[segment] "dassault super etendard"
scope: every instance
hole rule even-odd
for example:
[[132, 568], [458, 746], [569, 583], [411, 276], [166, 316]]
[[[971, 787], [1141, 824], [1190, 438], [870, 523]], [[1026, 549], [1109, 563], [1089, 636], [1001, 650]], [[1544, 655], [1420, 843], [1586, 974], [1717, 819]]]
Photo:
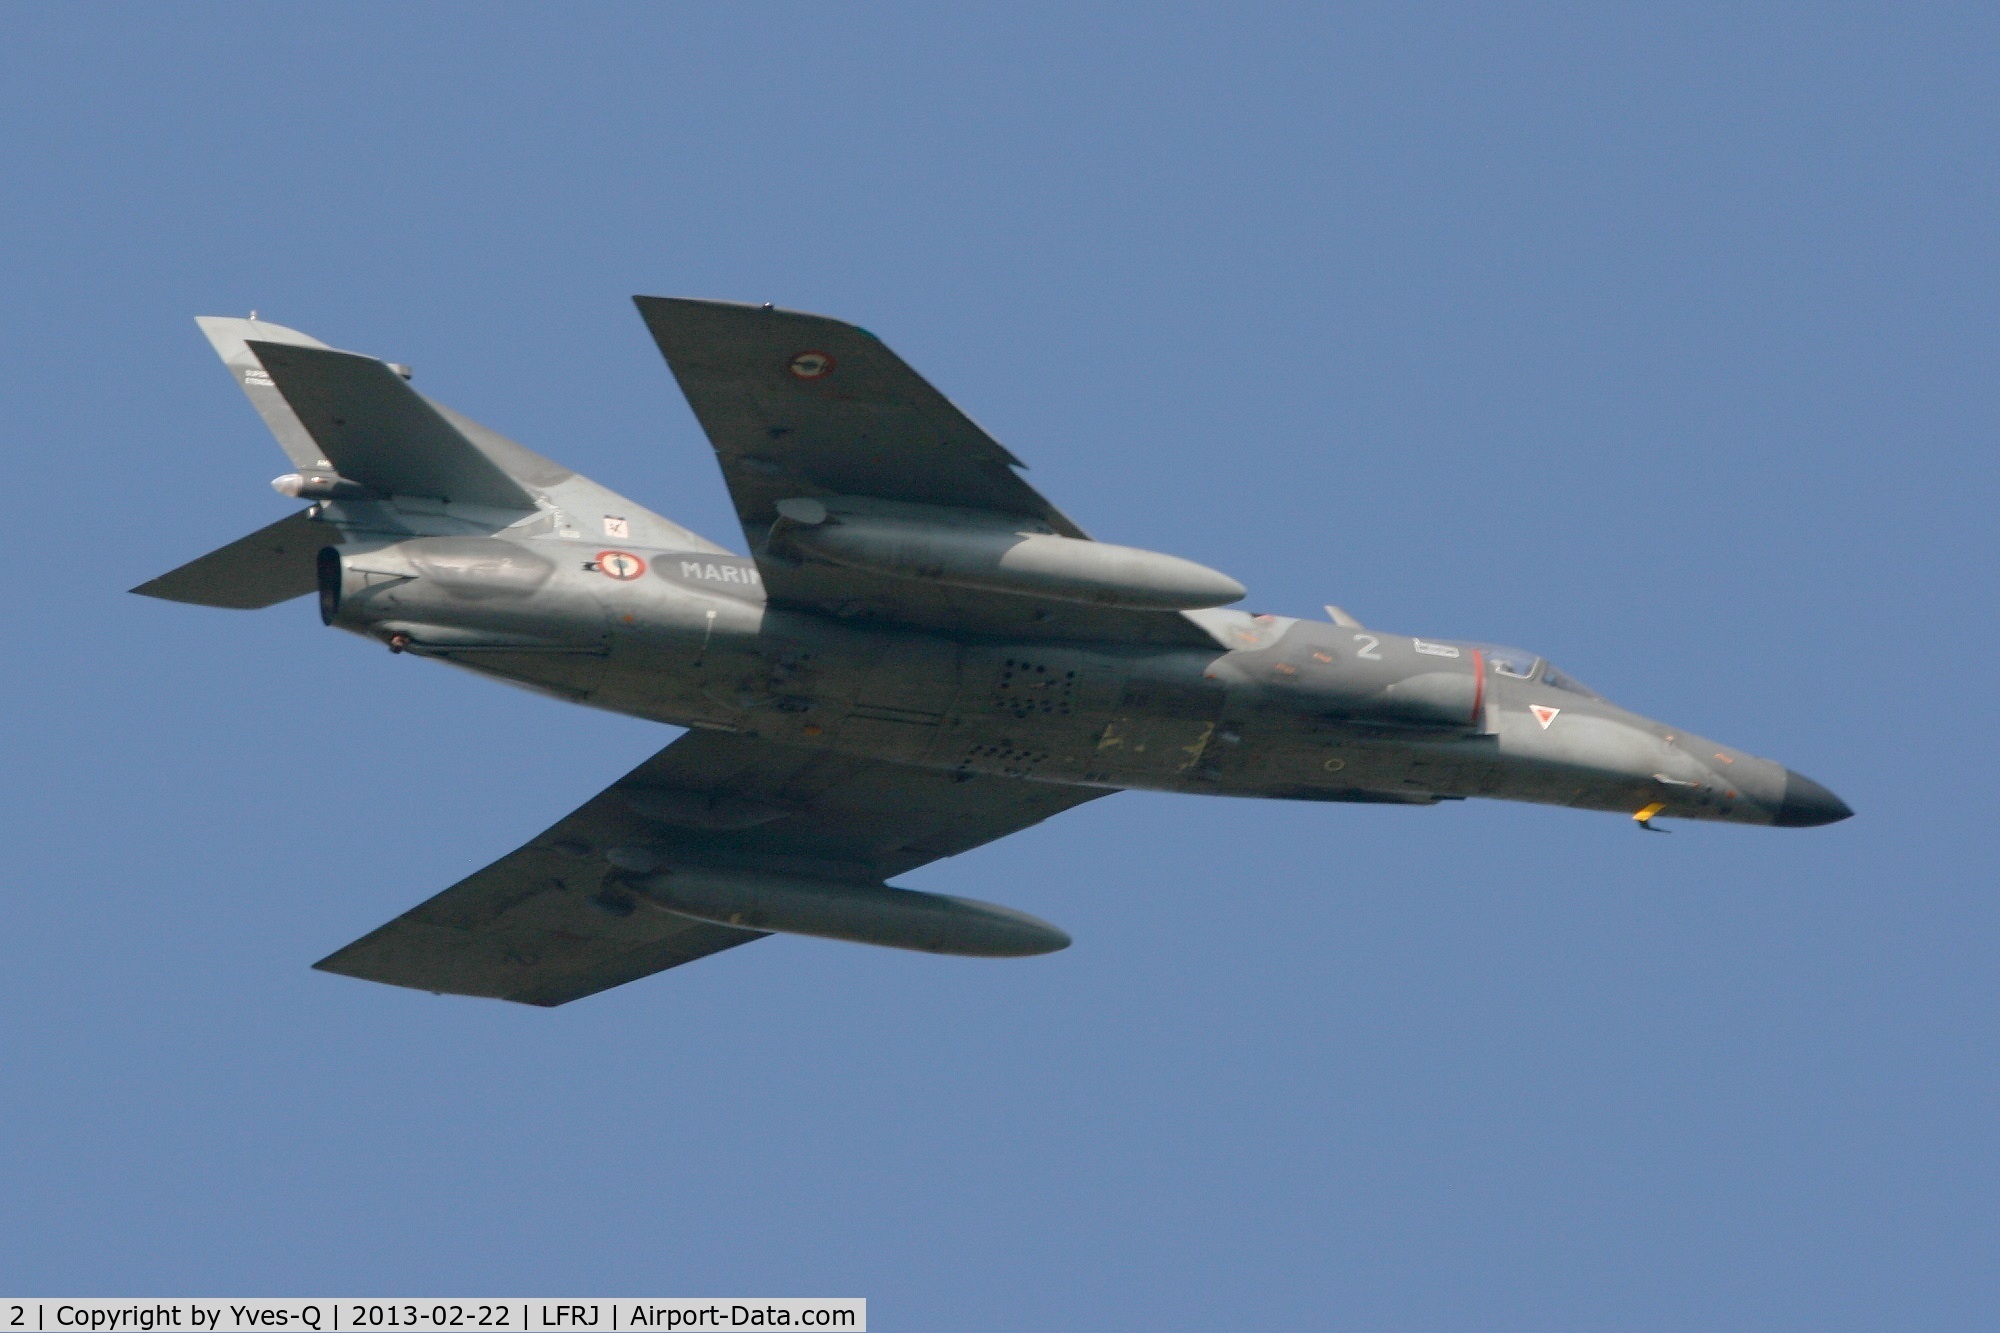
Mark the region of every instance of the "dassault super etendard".
[[1621, 709], [1528, 651], [1366, 629], [1335, 607], [1313, 620], [1220, 609], [1246, 595], [1237, 581], [1186, 559], [1094, 541], [1020, 477], [1018, 461], [867, 331], [827, 318], [755, 305], [638, 297], [640, 311], [714, 447], [751, 550], [741, 557], [418, 394], [405, 367], [342, 351], [254, 316], [198, 321], [297, 469], [272, 484], [304, 509], [134, 590], [211, 607], [256, 608], [316, 592], [325, 624], [553, 695], [690, 730], [524, 847], [319, 962], [320, 969], [403, 986], [553, 1006], [780, 931], [963, 955], [1027, 955], [1065, 947], [1067, 935], [1007, 907], [890, 886], [886, 880], [1124, 788], [1340, 802], [1426, 804], [1477, 796], [1618, 811], [1648, 828], [1662, 816], [1790, 827], [1831, 823], [1852, 813], [1833, 793], [1783, 766]]

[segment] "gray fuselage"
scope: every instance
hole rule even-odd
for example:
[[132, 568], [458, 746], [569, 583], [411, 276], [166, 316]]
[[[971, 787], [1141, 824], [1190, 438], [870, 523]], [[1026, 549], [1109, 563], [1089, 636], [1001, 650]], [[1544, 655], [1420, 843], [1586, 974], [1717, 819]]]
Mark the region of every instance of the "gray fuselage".
[[1187, 613], [1215, 640], [1212, 648], [946, 636], [768, 605], [754, 563], [741, 557], [577, 542], [558, 535], [437, 536], [371, 541], [353, 506], [322, 505], [322, 520], [345, 531], [345, 544], [322, 554], [322, 609], [329, 624], [571, 700], [659, 722], [847, 752], [935, 769], [1092, 786], [1309, 800], [1418, 804], [1477, 796], [1666, 817], [1784, 825], [1826, 824], [1850, 813], [1830, 792], [1779, 765], [1619, 708], [1526, 653], [1449, 640], [1406, 637], [1331, 623], [1216, 609]]

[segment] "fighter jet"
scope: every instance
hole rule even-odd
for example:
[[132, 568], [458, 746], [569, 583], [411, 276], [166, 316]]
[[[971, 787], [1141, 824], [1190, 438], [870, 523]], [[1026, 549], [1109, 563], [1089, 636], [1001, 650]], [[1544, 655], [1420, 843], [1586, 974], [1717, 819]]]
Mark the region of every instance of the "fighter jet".
[[132, 591], [223, 609], [261, 608], [315, 593], [324, 624], [553, 696], [688, 730], [528, 844], [317, 963], [322, 970], [406, 987], [554, 1006], [780, 932], [963, 955], [1020, 956], [1065, 948], [1070, 938], [1050, 923], [1005, 907], [890, 885], [891, 878], [1124, 789], [1416, 806], [1481, 796], [1620, 812], [1648, 830], [1662, 817], [1790, 827], [1830, 824], [1852, 813], [1834, 793], [1782, 765], [1622, 709], [1531, 651], [1373, 630], [1330, 605], [1323, 620], [1225, 609], [1247, 595], [1236, 579], [1180, 557], [1095, 540], [1021, 477], [1022, 463], [866, 330], [826, 317], [750, 304], [637, 297], [639, 311], [714, 448], [750, 551], [743, 557], [421, 395], [405, 367], [342, 350], [254, 316], [197, 321], [294, 465], [272, 485], [304, 508]]

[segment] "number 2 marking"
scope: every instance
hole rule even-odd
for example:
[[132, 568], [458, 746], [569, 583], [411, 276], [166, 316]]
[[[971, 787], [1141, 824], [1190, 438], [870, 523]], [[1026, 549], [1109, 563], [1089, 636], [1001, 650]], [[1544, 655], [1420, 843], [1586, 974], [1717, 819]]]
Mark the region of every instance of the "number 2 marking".
[[1357, 650], [1357, 657], [1372, 660], [1381, 660], [1378, 650], [1380, 639], [1370, 634], [1354, 634], [1354, 641], [1366, 645]]

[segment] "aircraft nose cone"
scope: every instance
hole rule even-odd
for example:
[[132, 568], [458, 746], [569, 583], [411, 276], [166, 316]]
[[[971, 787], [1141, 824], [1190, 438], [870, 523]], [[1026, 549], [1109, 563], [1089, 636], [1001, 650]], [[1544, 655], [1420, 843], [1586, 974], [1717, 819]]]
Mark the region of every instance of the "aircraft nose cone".
[[1783, 798], [1773, 825], [1784, 827], [1807, 827], [1824, 825], [1844, 820], [1853, 814], [1852, 809], [1829, 789], [1795, 771], [1787, 769]]

